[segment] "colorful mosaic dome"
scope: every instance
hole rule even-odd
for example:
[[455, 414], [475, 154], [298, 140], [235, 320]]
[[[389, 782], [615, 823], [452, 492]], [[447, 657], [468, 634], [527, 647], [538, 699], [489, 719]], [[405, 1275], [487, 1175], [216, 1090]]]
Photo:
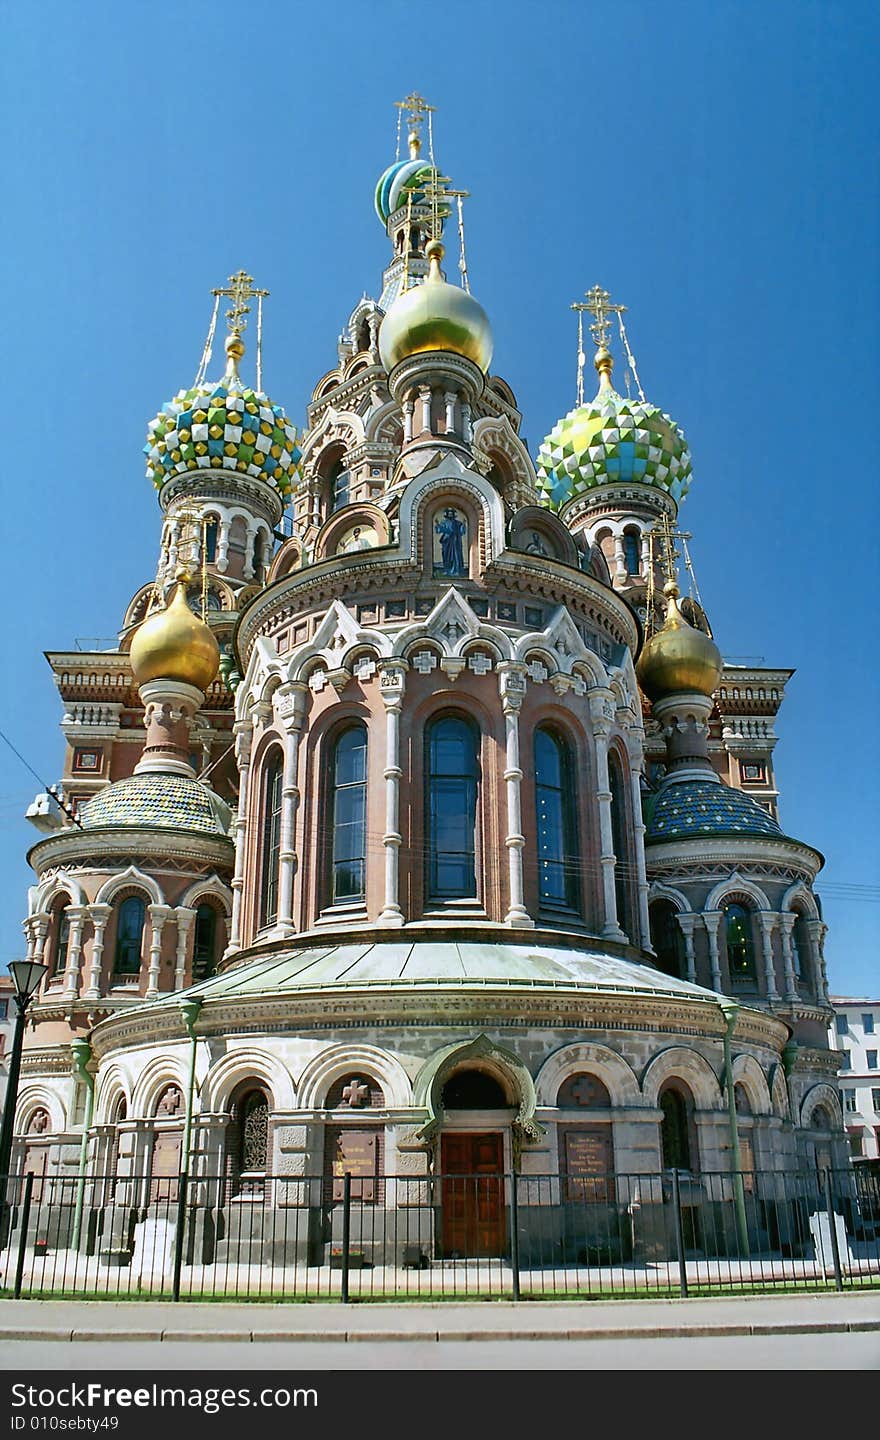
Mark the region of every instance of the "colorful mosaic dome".
[[296, 430], [283, 411], [262, 392], [247, 387], [236, 374], [227, 373], [219, 384], [204, 383], [180, 392], [164, 405], [148, 427], [148, 442], [144, 449], [147, 459], [147, 475], [158, 490], [175, 475], [203, 468], [226, 469], [255, 477], [273, 486], [284, 497], [291, 491], [301, 457]]
[[750, 796], [719, 781], [694, 780], [668, 784], [655, 796], [646, 821], [645, 842], [652, 843], [706, 835], [740, 835], [782, 838], [782, 831], [766, 810]]
[[691, 479], [691, 459], [684, 434], [672, 418], [650, 403], [621, 398], [609, 385], [602, 387], [593, 402], [577, 407], [556, 424], [539, 449], [537, 460], [537, 485], [544, 503], [556, 510], [577, 495], [603, 484], [636, 482], [665, 489], [677, 503], [686, 495]]
[[216, 837], [227, 837], [231, 818], [230, 808], [209, 788], [186, 775], [136, 774], [113, 783], [97, 793], [78, 814], [83, 830], [130, 827], [182, 831]]
[[390, 216], [406, 202], [408, 193], [412, 193], [412, 198], [415, 204], [423, 198], [419, 186], [425, 183], [435, 172], [435, 167], [416, 156], [402, 161], [397, 161], [386, 169], [377, 182], [375, 194], [375, 210], [382, 224], [386, 225]]

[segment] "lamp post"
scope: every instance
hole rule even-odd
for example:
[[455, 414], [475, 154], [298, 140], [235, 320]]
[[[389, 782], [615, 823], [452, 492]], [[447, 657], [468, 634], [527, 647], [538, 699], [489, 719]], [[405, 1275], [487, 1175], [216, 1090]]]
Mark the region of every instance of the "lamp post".
[[16, 1106], [27, 1010], [48, 968], [45, 964], [37, 961], [20, 960], [11, 962], [8, 967], [15, 988], [14, 997], [17, 1007], [16, 1020], [10, 1057], [7, 1088], [0, 1137], [0, 1243], [2, 1243], [4, 1214], [9, 1178]]

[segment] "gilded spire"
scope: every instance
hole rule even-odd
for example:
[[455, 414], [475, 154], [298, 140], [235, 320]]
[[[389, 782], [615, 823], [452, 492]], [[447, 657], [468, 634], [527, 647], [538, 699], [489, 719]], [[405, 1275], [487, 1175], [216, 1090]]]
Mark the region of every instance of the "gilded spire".
[[611, 315], [621, 316], [627, 307], [612, 302], [608, 291], [595, 284], [585, 295], [584, 301], [573, 302], [571, 308], [578, 313], [579, 323], [578, 385], [579, 403], [583, 401], [582, 371], [585, 358], [583, 352], [582, 319], [583, 311], [592, 314], [593, 319], [590, 323], [590, 331], [596, 346], [594, 365], [599, 377], [599, 392], [612, 389], [611, 377], [614, 361], [607, 344], [610, 336]]
[[426, 115], [432, 114], [435, 107], [429, 105], [420, 94], [414, 91], [401, 101], [395, 102], [396, 106], [401, 113], [407, 112], [409, 119], [409, 129], [407, 139], [409, 154], [410, 158], [414, 160], [419, 157], [422, 143], [421, 128]]

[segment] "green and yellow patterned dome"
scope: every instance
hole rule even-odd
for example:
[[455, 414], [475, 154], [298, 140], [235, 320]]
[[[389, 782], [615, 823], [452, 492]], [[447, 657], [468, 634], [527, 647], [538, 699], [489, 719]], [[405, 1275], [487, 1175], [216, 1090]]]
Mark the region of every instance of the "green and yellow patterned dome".
[[182, 391], [165, 404], [148, 426], [148, 442], [144, 449], [147, 459], [147, 475], [158, 489], [176, 475], [204, 468], [232, 470], [264, 481], [285, 497], [292, 488], [301, 456], [296, 431], [281, 408], [273, 403], [265, 393], [247, 387], [238, 375], [237, 364], [245, 350], [239, 334], [233, 333], [226, 340], [227, 370], [219, 384], [203, 383]]
[[686, 495], [691, 479], [691, 459], [684, 434], [672, 418], [648, 402], [623, 398], [611, 387], [612, 358], [604, 346], [597, 352], [595, 364], [600, 376], [600, 388], [593, 402], [578, 406], [556, 424], [539, 449], [536, 465], [538, 488], [544, 504], [557, 511], [575, 497], [601, 485], [639, 483], [664, 489], [677, 503]]

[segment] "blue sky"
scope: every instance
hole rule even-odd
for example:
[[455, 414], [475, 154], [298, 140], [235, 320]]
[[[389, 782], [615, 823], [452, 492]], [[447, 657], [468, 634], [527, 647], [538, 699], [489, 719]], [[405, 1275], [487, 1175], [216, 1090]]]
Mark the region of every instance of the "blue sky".
[[[210, 312], [210, 289], [242, 265], [273, 293], [265, 313], [264, 384], [301, 424], [313, 382], [334, 363], [335, 337], [363, 290], [376, 294], [388, 244], [371, 208], [375, 178], [394, 155], [394, 102], [415, 87], [436, 105], [436, 153], [447, 174], [471, 191], [467, 214], [470, 285], [493, 319], [496, 370], [515, 387], [531, 452], [574, 399], [573, 299], [597, 281], [629, 306], [627, 323], [645, 391], [686, 428], [696, 477], [684, 510], [704, 600], [724, 653], [797, 668], [780, 719], [776, 759], [783, 828], [824, 851], [830, 980], [837, 993], [877, 993], [877, 648], [878, 546], [874, 493], [877, 378], [878, 124], [872, 61], [880, 36], [876, 5], [790, 0], [452, 3], [231, 4], [227, 1], [7, 4], [0, 83], [5, 139], [2, 237], [8, 441], [3, 469], [7, 621], [2, 727], [43, 777], [56, 779], [60, 765], [59, 701], [41, 651], [115, 633], [128, 598], [155, 570], [160, 514], [140, 456], [147, 418], [195, 372]], [[22, 855], [38, 836], [20, 816], [37, 785], [2, 746], [2, 958], [18, 954], [29, 872]], [[875, 886], [869, 901], [839, 887]]]

